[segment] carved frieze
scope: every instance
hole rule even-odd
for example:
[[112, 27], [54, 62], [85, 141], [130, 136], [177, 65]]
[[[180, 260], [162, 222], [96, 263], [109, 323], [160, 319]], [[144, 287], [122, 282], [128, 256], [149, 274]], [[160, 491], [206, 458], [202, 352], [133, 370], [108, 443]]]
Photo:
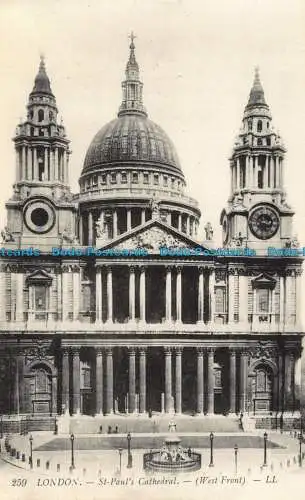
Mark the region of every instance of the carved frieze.
[[277, 357], [278, 352], [275, 346], [270, 345], [270, 343], [261, 341], [258, 341], [255, 346], [250, 346], [248, 349], [251, 358], [256, 359], [273, 359]]
[[153, 251], [159, 251], [160, 247], [186, 248], [187, 244], [183, 241], [177, 237], [165, 231], [159, 227], [151, 227], [145, 231], [135, 235], [132, 237], [125, 240], [121, 244], [116, 245], [116, 249], [131, 249], [142, 248]]

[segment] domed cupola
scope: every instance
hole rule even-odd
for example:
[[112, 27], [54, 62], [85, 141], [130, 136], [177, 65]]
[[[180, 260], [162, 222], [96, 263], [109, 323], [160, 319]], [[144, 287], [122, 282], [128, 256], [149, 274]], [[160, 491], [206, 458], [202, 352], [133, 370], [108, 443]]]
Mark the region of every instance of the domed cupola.
[[[134, 35], [131, 34], [130, 52], [125, 71], [125, 78], [122, 84], [122, 99], [117, 118], [104, 125], [94, 137], [87, 151], [80, 179], [80, 197], [81, 217], [84, 223], [83, 228], [80, 232], [84, 234], [83, 243], [90, 244], [95, 241], [96, 224], [100, 219], [101, 207], [104, 215], [102, 225], [107, 224], [107, 233], [110, 238], [114, 238], [123, 232], [127, 231], [151, 218], [151, 199], [157, 200], [163, 219], [191, 235], [196, 233], [200, 213], [197, 202], [184, 195], [186, 183], [174, 145], [162, 128], [148, 118], [147, 112], [143, 104], [143, 84], [140, 80], [139, 68], [135, 55]], [[183, 223], [183, 213], [186, 217]]]

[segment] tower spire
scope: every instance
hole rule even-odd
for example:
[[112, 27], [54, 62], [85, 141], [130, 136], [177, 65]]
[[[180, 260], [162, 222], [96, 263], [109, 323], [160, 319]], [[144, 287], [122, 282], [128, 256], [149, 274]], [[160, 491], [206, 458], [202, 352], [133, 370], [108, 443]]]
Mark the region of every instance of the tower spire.
[[125, 114], [141, 114], [147, 117], [147, 114], [142, 101], [142, 96], [143, 84], [140, 80], [139, 71], [139, 67], [135, 55], [135, 46], [134, 41], [136, 37], [133, 32], [129, 35], [130, 41], [129, 50], [130, 48], [129, 57], [126, 66], [125, 75], [125, 79], [122, 83], [122, 88], [123, 94], [121, 107], [120, 105], [118, 116], [121, 116]]
[[252, 107], [263, 106], [267, 108], [268, 108], [268, 106], [265, 100], [264, 92], [260, 79], [259, 68], [257, 65], [255, 68], [254, 79], [254, 80], [250, 93], [248, 103], [246, 107], [246, 109], [248, 109]]
[[41, 54], [40, 57], [40, 62], [38, 72], [35, 79], [34, 84], [34, 86], [31, 94], [36, 93], [40, 93], [49, 94], [53, 95], [50, 84], [50, 81], [46, 71], [45, 58], [43, 54]]

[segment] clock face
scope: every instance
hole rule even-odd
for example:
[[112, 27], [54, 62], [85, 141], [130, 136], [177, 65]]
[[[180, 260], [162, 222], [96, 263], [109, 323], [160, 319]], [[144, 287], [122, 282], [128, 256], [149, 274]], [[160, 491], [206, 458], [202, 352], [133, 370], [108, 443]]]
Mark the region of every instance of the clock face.
[[249, 226], [251, 231], [257, 238], [262, 239], [268, 239], [275, 235], [279, 227], [279, 218], [275, 210], [267, 206], [262, 206], [257, 208], [250, 214], [249, 219]]
[[24, 213], [24, 219], [27, 226], [31, 231], [38, 234], [42, 234], [46, 233], [51, 230], [54, 225], [55, 221], [55, 213], [52, 205], [44, 200], [32, 200], [26, 207]]

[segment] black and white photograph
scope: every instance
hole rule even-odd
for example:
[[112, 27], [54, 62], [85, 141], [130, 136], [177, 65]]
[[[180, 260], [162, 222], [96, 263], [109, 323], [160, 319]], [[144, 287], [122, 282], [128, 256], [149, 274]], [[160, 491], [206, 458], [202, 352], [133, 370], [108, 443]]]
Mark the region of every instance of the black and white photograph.
[[305, 279], [302, 266], [305, 255], [305, 3], [301, 0], [112, 0], [2, 0], [0, 4], [0, 148], [1, 156], [0, 215], [0, 473], [1, 499], [84, 498], [115, 500], [136, 499], [267, 498], [286, 499], [288, 495], [302, 495], [305, 483]]

